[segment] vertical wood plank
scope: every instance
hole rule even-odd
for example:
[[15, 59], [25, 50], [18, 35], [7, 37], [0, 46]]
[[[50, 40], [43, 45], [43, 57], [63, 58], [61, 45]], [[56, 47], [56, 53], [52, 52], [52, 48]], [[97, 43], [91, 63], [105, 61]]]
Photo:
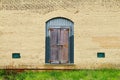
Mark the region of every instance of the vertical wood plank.
[[60, 35], [61, 43], [61, 53], [58, 55], [60, 55], [60, 59], [61, 63], [67, 63], [68, 61], [68, 46], [69, 34], [68, 30], [67, 30], [63, 28], [61, 30], [61, 37]]
[[63, 59], [65, 62], [66, 64], [68, 61], [68, 51], [69, 47], [68, 49], [69, 36], [69, 31], [66, 29], [64, 29], [64, 35], [63, 33], [64, 39], [64, 45], [63, 50], [64, 52]]
[[57, 45], [57, 29], [53, 29], [51, 30], [50, 31], [50, 60], [53, 64], [54, 63], [58, 60], [57, 56], [58, 58], [58, 51], [57, 53], [58, 49], [56, 43]]

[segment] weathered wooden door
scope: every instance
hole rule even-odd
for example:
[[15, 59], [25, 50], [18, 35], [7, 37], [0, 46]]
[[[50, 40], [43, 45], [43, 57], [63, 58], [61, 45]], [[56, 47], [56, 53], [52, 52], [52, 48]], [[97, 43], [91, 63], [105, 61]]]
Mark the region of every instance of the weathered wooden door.
[[50, 63], [55, 63], [59, 64], [68, 63], [69, 61], [69, 56], [68, 58], [69, 53], [68, 55], [69, 51], [69, 28], [50, 28], [49, 30], [50, 34], [49, 32], [50, 36]]

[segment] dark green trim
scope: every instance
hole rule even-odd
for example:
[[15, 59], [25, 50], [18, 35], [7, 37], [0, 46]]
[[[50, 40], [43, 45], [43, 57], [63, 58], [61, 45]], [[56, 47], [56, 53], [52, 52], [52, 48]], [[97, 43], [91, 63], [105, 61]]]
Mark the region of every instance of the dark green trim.
[[12, 58], [17, 59], [21, 58], [20, 53], [12, 53]]
[[105, 53], [103, 52], [98, 52], [97, 55], [98, 58], [105, 58]]
[[[67, 27], [70, 29], [69, 37], [70, 35], [69, 40], [69, 63], [73, 64], [74, 62], [74, 22], [69, 19], [62, 17], [56, 17], [51, 19], [50, 18], [47, 22], [46, 20], [46, 35], [45, 48], [46, 48], [45, 51], [45, 63], [48, 64], [46, 63], [50, 64], [49, 60], [50, 58], [50, 39], [49, 34], [50, 36], [49, 32], [49, 28], [54, 28], [55, 27], [60, 28], [58, 27], [62, 28]], [[56, 20], [57, 22], [57, 20], [61, 22], [58, 24], [57, 24]], [[66, 23], [67, 20], [68, 23]], [[53, 22], [54, 21], [56, 22]], [[63, 24], [64, 23], [66, 24]]]
[[45, 63], [49, 63], [50, 51], [50, 38], [48, 37], [46, 37], [46, 43], [45, 48], [46, 46], [45, 53], [46, 53], [45, 58]]
[[70, 63], [74, 63], [74, 37], [73, 34], [70, 38]]

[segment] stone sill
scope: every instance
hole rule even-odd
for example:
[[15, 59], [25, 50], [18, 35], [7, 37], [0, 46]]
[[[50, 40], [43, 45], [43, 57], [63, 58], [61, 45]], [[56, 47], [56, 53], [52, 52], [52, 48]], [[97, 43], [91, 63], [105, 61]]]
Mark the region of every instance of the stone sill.
[[71, 63], [65, 64], [53, 64], [47, 63], [43, 66], [74, 66], [76, 65], [72, 63], [70, 64]]

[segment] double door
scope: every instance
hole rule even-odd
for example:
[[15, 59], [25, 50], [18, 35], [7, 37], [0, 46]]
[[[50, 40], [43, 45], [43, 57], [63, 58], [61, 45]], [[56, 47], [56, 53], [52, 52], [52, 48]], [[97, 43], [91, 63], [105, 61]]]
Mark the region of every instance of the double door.
[[53, 63], [57, 64], [60, 64], [69, 63], [69, 28], [51, 28], [49, 29], [50, 39], [50, 63], [55, 64]]

